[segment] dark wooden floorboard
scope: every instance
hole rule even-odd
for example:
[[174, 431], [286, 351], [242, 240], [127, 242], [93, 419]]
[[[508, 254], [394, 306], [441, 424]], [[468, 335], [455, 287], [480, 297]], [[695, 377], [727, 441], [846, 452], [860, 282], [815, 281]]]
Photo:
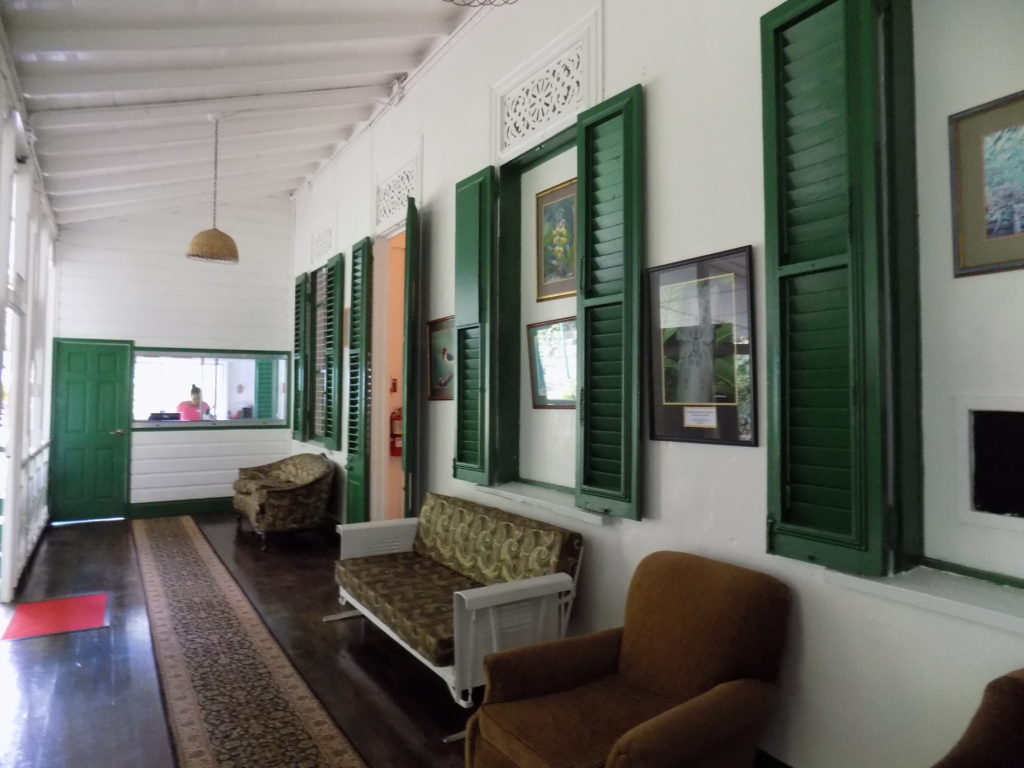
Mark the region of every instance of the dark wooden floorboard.
[[[120, 521], [48, 528], [16, 598], [23, 602], [101, 591], [112, 592], [110, 628], [0, 643], [0, 767], [55, 768], [90, 766], [110, 768], [172, 768], [175, 763], [160, 696], [145, 604], [128, 522]], [[202, 530], [298, 670], [371, 768], [455, 768], [462, 765], [462, 743], [444, 745], [441, 737], [462, 729], [469, 712], [455, 705], [442, 681], [363, 619], [323, 623], [322, 617], [339, 611], [333, 577], [338, 537], [328, 530], [271, 536], [265, 553], [247, 528], [237, 533], [233, 516], [226, 514], [197, 517]], [[0, 623], [5, 624], [14, 606], [0, 606]]]

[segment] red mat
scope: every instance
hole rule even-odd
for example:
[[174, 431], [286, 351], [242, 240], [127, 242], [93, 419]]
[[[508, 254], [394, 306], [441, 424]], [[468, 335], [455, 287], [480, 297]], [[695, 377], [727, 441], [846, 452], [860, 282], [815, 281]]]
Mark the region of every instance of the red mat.
[[80, 596], [18, 604], [1, 640], [11, 640], [104, 627], [109, 625], [107, 610], [109, 593], [104, 592]]

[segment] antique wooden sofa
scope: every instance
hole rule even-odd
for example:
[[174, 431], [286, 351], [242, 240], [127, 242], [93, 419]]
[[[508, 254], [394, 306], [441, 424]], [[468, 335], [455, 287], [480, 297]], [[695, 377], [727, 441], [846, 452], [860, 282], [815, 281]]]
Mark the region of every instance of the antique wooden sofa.
[[239, 525], [243, 517], [248, 519], [253, 530], [261, 536], [261, 549], [266, 549], [266, 533], [311, 528], [321, 525], [325, 518], [335, 466], [325, 454], [297, 454], [269, 464], [239, 469], [239, 477], [234, 483], [233, 505]]
[[340, 554], [335, 573], [341, 603], [351, 608], [372, 622], [445, 680], [455, 700], [464, 707], [471, 707], [473, 688], [483, 685], [483, 656], [490, 652], [564, 637], [575, 592], [575, 584], [582, 553], [582, 538], [579, 533], [457, 498], [428, 493], [417, 518], [339, 525]]

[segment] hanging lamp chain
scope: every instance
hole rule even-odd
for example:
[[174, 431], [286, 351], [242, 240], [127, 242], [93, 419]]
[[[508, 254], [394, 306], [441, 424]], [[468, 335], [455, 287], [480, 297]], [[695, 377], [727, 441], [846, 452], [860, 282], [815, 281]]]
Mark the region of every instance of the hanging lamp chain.
[[219, 119], [214, 120], [214, 153], [213, 176], [213, 202], [212, 206], [213, 218], [213, 229], [216, 229], [217, 215], [217, 187], [218, 171], [219, 137]]

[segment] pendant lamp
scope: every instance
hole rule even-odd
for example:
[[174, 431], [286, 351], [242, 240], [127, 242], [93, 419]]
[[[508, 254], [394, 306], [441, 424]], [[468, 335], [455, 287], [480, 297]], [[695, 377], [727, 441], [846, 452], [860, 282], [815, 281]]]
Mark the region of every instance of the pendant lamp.
[[201, 231], [192, 238], [187, 251], [186, 258], [221, 263], [239, 263], [238, 250], [234, 240], [228, 235], [216, 228], [219, 127], [219, 119], [214, 119], [213, 192], [212, 214], [213, 228]]

